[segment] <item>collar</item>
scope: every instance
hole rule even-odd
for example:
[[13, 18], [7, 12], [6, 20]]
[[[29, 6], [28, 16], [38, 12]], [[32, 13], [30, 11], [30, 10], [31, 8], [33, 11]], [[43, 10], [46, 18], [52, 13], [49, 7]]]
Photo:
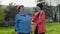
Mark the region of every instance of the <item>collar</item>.
[[22, 14], [23, 13], [19, 12], [19, 15], [24, 16], [26, 15], [26, 13]]

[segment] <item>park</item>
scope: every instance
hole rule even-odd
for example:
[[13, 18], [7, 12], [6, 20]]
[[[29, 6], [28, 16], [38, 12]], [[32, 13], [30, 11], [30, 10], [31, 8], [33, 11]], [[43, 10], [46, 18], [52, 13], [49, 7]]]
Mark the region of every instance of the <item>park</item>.
[[[36, 10], [36, 6], [33, 6], [33, 5], [36, 5], [36, 3], [41, 3], [43, 4], [43, 9], [45, 13], [46, 19], [45, 25], [46, 27], [46, 34], [60, 34], [60, 6], [59, 1], [52, 0], [54, 1], [50, 0], [52, 1], [48, 0], [50, 1], [46, 0], [36, 0], [38, 1], [34, 0], [34, 2], [37, 2], [34, 4], [32, 3], [33, 4], [27, 5], [24, 7], [26, 12], [27, 13], [28, 13], [31, 18], [33, 17], [33, 16], [37, 11]], [[19, 0], [17, 1], [15, 0], [12, 2], [11, 2], [8, 4], [8, 1], [7, 3], [8, 5], [4, 5], [3, 2], [5, 2], [5, 0], [3, 1], [1, 0], [0, 3], [0, 34], [16, 34], [14, 26], [15, 20], [14, 22], [16, 14], [18, 13], [17, 10], [16, 10], [19, 5], [19, 4], [13, 2], [16, 1], [14, 2], [21, 2]], [[34, 34], [34, 27], [35, 25], [31, 22], [32, 29], [32, 33], [30, 34]], [[32, 0], [30, 1], [26, 0], [31, 3], [32, 2]], [[25, 3], [26, 3], [25, 1], [22, 5]], [[30, 5], [31, 5], [32, 5], [31, 7]], [[22, 1], [23, 0], [21, 0], [21, 1]], [[29, 3], [28, 2], [28, 4], [29, 4]], [[31, 20], [32, 20], [32, 19], [31, 19]]]

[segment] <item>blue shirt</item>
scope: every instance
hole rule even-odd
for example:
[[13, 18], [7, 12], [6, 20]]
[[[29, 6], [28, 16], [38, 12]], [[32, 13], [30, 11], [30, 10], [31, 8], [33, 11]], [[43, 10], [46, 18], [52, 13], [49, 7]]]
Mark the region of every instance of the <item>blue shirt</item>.
[[19, 13], [16, 15], [15, 22], [15, 31], [18, 32], [23, 33], [27, 33], [31, 32], [31, 23], [30, 16], [27, 14], [21, 15], [23, 14]]

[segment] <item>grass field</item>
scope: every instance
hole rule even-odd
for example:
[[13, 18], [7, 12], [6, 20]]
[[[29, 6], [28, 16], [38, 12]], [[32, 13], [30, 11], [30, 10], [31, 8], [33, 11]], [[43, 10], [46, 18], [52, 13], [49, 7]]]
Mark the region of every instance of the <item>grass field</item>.
[[[60, 23], [47, 23], [46, 26], [47, 31], [46, 34], [60, 34]], [[0, 34], [15, 34], [14, 29], [14, 27], [0, 27]], [[33, 27], [32, 31], [34, 28], [34, 25], [32, 25], [32, 29]]]

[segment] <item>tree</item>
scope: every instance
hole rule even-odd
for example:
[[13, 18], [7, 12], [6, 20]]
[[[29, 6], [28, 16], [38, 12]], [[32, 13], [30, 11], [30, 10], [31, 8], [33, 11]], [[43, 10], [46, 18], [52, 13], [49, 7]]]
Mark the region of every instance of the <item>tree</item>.
[[5, 20], [5, 13], [1, 6], [0, 7], [0, 22], [4, 22]]
[[6, 5], [5, 12], [6, 13], [5, 20], [5, 24], [6, 26], [11, 25], [15, 24], [14, 23], [14, 19], [17, 12], [16, 10], [17, 6], [18, 5], [14, 6], [11, 2], [7, 7]]
[[44, 1], [42, 0], [37, 0], [37, 2]]
[[17, 12], [16, 10], [17, 6], [14, 6], [11, 2], [7, 7], [5, 11], [7, 15], [6, 16], [6, 20], [9, 20], [10, 18], [14, 19], [15, 15]]

